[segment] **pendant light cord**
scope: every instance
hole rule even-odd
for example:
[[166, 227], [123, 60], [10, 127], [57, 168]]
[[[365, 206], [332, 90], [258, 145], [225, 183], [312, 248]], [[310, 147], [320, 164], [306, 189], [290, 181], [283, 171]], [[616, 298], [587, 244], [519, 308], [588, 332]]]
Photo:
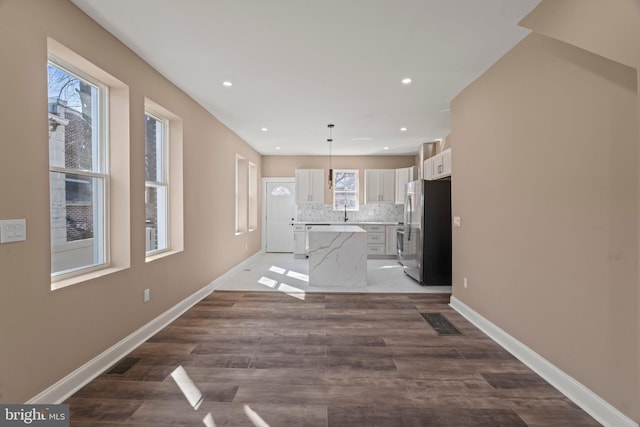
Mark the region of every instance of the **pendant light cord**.
[[333, 187], [333, 179], [332, 158], [332, 144], [333, 140], [332, 135], [332, 130], [334, 126], [333, 124], [329, 124], [328, 126], [330, 135], [329, 134], [329, 139], [326, 140], [329, 142], [329, 175], [328, 179], [329, 183], [329, 188], [332, 189]]

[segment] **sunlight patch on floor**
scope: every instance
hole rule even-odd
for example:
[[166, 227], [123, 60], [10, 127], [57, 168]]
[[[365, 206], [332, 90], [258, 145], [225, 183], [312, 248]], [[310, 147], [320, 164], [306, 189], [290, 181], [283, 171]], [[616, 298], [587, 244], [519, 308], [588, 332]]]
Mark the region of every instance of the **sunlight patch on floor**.
[[274, 272], [280, 274], [285, 274], [286, 270], [286, 269], [280, 267], [274, 266], [272, 265], [269, 269], [269, 271]]
[[254, 425], [256, 427], [270, 427], [268, 423], [267, 423], [251, 408], [247, 405], [245, 403], [244, 407], [244, 411], [247, 416]]
[[278, 281], [272, 279], [264, 276], [262, 276], [258, 281], [258, 283], [271, 288], [275, 288], [278, 283]]
[[[304, 290], [268, 277], [262, 276], [257, 282], [262, 285], [277, 290], [295, 298], [302, 300], [304, 300], [306, 293]], [[294, 271], [288, 271], [284, 268], [273, 265], [269, 267], [268, 271], [303, 281], [308, 283], [308, 275]]]
[[290, 270], [285, 274], [289, 277], [291, 277], [308, 283], [309, 281], [309, 276], [305, 274]]
[[284, 283], [282, 283], [278, 286], [278, 290], [283, 292], [290, 296], [297, 298], [301, 300], [304, 300], [306, 295], [305, 291], [294, 287]]
[[204, 417], [203, 422], [206, 427], [216, 427], [216, 426], [215, 422], [211, 413], [209, 413]]
[[199, 408], [203, 401], [203, 396], [200, 390], [194, 383], [181, 364], [170, 374], [188, 401], [195, 410]]

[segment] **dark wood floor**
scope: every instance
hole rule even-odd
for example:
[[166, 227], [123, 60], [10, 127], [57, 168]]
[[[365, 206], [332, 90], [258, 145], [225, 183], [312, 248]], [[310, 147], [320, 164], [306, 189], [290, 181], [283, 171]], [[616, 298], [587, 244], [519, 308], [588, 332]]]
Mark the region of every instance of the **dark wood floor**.
[[[542, 379], [483, 334], [448, 306], [449, 294], [306, 294], [303, 300], [281, 293], [215, 292], [130, 354], [118, 368], [125, 373], [112, 372], [101, 375], [69, 399], [72, 426], [134, 425], [139, 426], [213, 426], [250, 426], [259, 425], [280, 426], [368, 427], [413, 426], [595, 426], [599, 424]], [[439, 336], [421, 316], [425, 312], [441, 312], [464, 336]], [[172, 376], [181, 366], [193, 383], [191, 389], [201, 392], [202, 402], [193, 408]], [[246, 406], [267, 424], [253, 423], [247, 414]]]

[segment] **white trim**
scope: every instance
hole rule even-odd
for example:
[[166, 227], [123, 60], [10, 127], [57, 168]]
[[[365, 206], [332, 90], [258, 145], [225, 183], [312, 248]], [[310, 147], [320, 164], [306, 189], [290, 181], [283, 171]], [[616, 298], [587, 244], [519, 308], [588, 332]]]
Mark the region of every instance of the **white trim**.
[[172, 322], [200, 301], [212, 293], [219, 286], [232, 276], [252, 263], [264, 253], [260, 251], [229, 270], [204, 287], [171, 308], [80, 367], [29, 400], [25, 404], [55, 404], [63, 402], [81, 388], [87, 384]]
[[256, 253], [243, 261], [217, 278], [208, 285], [207, 288], [211, 287], [212, 292], [234, 275], [248, 267], [260, 257], [265, 254], [262, 250]]
[[639, 425], [575, 379], [564, 372], [521, 342], [478, 313], [458, 299], [452, 295], [450, 302], [450, 306], [504, 348], [556, 388], [568, 398], [599, 422], [605, 426], [620, 427], [639, 427]]

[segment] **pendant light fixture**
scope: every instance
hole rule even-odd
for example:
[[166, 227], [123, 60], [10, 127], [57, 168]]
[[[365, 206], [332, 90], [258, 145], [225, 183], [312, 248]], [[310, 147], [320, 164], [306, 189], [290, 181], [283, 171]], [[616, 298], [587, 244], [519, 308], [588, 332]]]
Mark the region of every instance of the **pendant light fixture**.
[[328, 124], [329, 132], [329, 138], [326, 140], [329, 144], [329, 175], [328, 180], [329, 184], [329, 188], [332, 189], [333, 183], [333, 179], [332, 158], [332, 144], [333, 140], [332, 135], [332, 129], [334, 128], [334, 124]]

